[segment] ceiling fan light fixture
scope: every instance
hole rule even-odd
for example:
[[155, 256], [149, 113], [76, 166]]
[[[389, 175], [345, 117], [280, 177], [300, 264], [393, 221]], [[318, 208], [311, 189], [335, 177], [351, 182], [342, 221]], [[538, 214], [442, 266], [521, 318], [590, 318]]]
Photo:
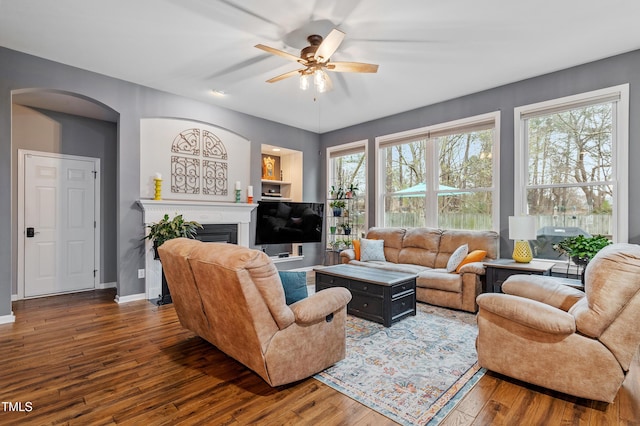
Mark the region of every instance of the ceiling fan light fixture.
[[316, 82], [315, 86], [318, 93], [323, 93], [327, 90], [327, 86], [326, 82], [324, 78], [323, 78], [318, 81], [320, 82]]
[[309, 86], [310, 86], [308, 74], [304, 73], [301, 73], [300, 78], [300, 83], [299, 81], [300, 86], [299, 86], [301, 90], [308, 90]]

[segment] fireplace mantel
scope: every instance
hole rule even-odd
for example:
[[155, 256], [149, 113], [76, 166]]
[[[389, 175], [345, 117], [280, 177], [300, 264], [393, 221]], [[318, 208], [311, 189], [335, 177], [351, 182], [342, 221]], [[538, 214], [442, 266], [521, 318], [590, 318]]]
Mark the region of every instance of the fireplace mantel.
[[[256, 208], [258, 204], [222, 202], [194, 201], [182, 200], [159, 200], [145, 199], [137, 201], [143, 211], [143, 221], [145, 225], [160, 221], [166, 213], [171, 217], [182, 213], [184, 219], [188, 221], [196, 221], [201, 224], [238, 224], [238, 245], [249, 247], [249, 240], [251, 217], [251, 212]], [[148, 299], [157, 297], [161, 286], [161, 267], [158, 261], [153, 258], [152, 243], [146, 239], [145, 249], [146, 257], [145, 263], [146, 291]], [[145, 227], [145, 233], [149, 231]]]
[[146, 225], [161, 220], [165, 214], [172, 216], [178, 214], [182, 214], [185, 220], [194, 220], [200, 223], [250, 223], [251, 219], [251, 211], [257, 207], [257, 204], [222, 202], [210, 202], [178, 200], [154, 200], [149, 199], [137, 201], [143, 210], [144, 215], [143, 220]]

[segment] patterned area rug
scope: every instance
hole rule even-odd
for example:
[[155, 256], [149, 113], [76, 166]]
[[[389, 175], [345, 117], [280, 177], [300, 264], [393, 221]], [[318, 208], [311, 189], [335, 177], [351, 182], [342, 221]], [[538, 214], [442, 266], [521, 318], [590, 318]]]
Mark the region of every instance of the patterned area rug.
[[418, 303], [416, 316], [406, 318], [388, 328], [376, 323], [350, 316], [347, 321], [347, 358], [313, 377], [402, 425], [437, 425], [486, 371], [478, 366], [475, 345], [477, 330], [475, 315]]

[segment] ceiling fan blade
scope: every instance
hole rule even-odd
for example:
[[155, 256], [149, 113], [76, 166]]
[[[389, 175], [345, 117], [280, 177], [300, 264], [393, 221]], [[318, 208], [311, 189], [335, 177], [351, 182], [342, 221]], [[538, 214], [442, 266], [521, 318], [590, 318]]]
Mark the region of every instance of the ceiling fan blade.
[[280, 56], [286, 59], [304, 64], [306, 65], [307, 61], [299, 57], [289, 53], [261, 44], [257, 44], [255, 47], [262, 50], [275, 55]]
[[326, 68], [328, 71], [339, 72], [371, 73], [376, 73], [378, 69], [378, 65], [376, 64], [361, 63], [355, 62], [331, 62], [327, 64]]
[[303, 69], [298, 69], [300, 70], [295, 70], [279, 75], [268, 80], [266, 82], [270, 83], [274, 83], [290, 77], [292, 77], [299, 74]]
[[340, 45], [345, 37], [345, 33], [337, 29], [333, 29], [328, 36], [324, 38], [320, 45], [319, 45], [314, 57], [317, 62], [323, 63], [327, 62]]

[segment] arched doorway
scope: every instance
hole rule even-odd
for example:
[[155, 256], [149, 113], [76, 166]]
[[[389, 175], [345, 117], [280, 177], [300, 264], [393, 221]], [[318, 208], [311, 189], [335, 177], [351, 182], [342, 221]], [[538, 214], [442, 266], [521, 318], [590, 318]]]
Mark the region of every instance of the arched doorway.
[[116, 227], [116, 199], [118, 127], [119, 114], [115, 111], [102, 103], [78, 94], [56, 90], [32, 89], [23, 89], [12, 92], [12, 193], [13, 209], [12, 214], [18, 224], [12, 236], [14, 278], [12, 293], [17, 298], [29, 297], [24, 292], [24, 271], [25, 259], [24, 240], [27, 230], [24, 221], [24, 204], [20, 205], [18, 198], [19, 192], [17, 174], [18, 150], [33, 150], [63, 156], [99, 158], [99, 198], [95, 234], [97, 238], [96, 274], [95, 288], [116, 287], [117, 277], [117, 235], [113, 231]]

